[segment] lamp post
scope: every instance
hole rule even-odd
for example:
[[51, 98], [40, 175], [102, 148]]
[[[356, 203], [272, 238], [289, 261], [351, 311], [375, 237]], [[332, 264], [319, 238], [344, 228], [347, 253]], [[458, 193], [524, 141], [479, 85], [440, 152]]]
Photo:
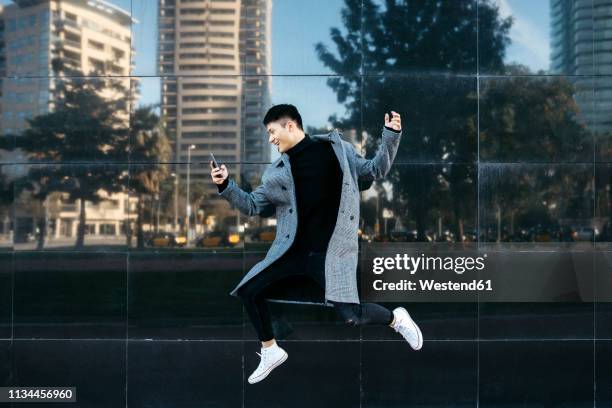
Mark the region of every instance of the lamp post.
[[177, 229], [178, 221], [178, 174], [173, 172], [171, 174], [174, 179], [174, 214], [173, 227], [173, 231], [174, 233], [178, 233]]
[[191, 235], [190, 232], [190, 217], [191, 213], [190, 196], [190, 168], [191, 154], [191, 150], [195, 149], [195, 145], [193, 144], [188, 147], [187, 152], [188, 159], [187, 162], [187, 179], [186, 184], [187, 182], [186, 203], [186, 230], [187, 240], [186, 247], [189, 247]]

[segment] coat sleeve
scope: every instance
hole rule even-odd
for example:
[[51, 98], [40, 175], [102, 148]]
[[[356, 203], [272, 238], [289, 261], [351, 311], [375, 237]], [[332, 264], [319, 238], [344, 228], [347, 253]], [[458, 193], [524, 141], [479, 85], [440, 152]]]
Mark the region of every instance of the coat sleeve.
[[360, 182], [365, 182], [383, 178], [388, 174], [397, 152], [400, 142], [402, 132], [395, 132], [383, 126], [382, 133], [382, 141], [378, 147], [374, 157], [371, 159], [366, 159], [356, 151], [352, 145], [348, 143], [352, 151], [353, 160], [355, 164], [357, 176]]
[[246, 192], [239, 187], [233, 179], [229, 179], [227, 187], [217, 194], [219, 196], [227, 200], [232, 206], [236, 208], [242, 213], [249, 216], [259, 215], [262, 217], [270, 217], [276, 213], [276, 207], [267, 197], [264, 186], [260, 185], [253, 191], [249, 193]]

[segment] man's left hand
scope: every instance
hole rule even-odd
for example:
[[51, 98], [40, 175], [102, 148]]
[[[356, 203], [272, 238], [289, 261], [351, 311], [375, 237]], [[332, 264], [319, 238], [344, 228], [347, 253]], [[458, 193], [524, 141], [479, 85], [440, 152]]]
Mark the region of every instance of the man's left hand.
[[385, 112], [385, 126], [393, 129], [397, 132], [401, 132], [401, 120], [400, 116], [397, 112], [393, 111], [391, 111], [393, 117], [389, 121], [389, 114]]

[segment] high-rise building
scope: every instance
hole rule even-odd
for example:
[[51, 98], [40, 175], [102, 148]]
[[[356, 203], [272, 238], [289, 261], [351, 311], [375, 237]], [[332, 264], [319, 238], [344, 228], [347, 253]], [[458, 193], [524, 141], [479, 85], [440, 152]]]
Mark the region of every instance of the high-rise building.
[[[68, 72], [74, 70], [86, 75], [117, 76], [125, 90], [133, 87], [135, 79], [130, 78], [133, 66], [132, 33], [132, 24], [136, 22], [127, 11], [103, 0], [15, 0], [10, 4], [0, 9], [0, 69], [2, 76], [0, 87], [0, 135], [18, 135], [29, 126], [26, 119], [46, 113], [54, 109], [54, 102], [62, 96], [56, 93], [57, 85]], [[134, 198], [125, 193], [117, 193], [109, 195], [109, 200], [97, 204], [87, 203], [87, 230], [89, 235], [121, 238], [125, 222], [129, 217], [129, 204]], [[45, 200], [44, 206], [49, 219], [48, 236], [59, 239], [75, 236], [79, 220], [78, 203], [67, 203], [65, 193], [55, 192]], [[14, 206], [15, 236], [35, 230], [34, 209], [28, 207], [30, 203]], [[9, 161], [23, 162], [19, 152], [12, 152]], [[129, 109], [117, 115], [129, 125]], [[113, 96], [114, 90], [105, 87], [101, 92], [101, 96]], [[12, 176], [20, 176], [27, 166], [13, 166], [21, 169]], [[60, 71], [55, 61], [61, 61]]]
[[571, 75], [591, 75], [593, 71], [593, 17], [592, 0], [577, 0], [573, 1], [559, 0], [551, 0], [550, 6], [551, 36], [551, 68], [553, 72]]
[[[159, 0], [159, 51], [158, 60], [159, 74], [163, 77], [161, 90], [162, 112], [168, 130], [172, 137], [177, 162], [186, 163], [188, 159], [187, 151], [192, 144], [191, 163], [208, 163], [211, 150], [219, 161], [225, 163], [230, 171], [236, 171], [238, 162], [264, 163], [270, 161], [270, 151], [264, 128], [261, 121], [270, 104], [270, 84], [267, 76], [270, 72], [271, 61], [270, 50], [270, 28], [271, 0]], [[191, 178], [209, 178], [209, 169], [206, 165], [191, 167]], [[184, 174], [187, 166], [178, 166], [178, 172]], [[212, 184], [206, 183], [212, 194], [216, 188]]]
[[123, 76], [126, 88], [130, 86], [129, 76], [132, 71], [131, 29], [133, 20], [128, 12], [102, 0], [16, 0], [2, 9], [3, 31], [1, 41], [4, 45], [0, 59], [0, 66], [5, 76], [20, 78], [15, 80], [2, 80], [0, 103], [1, 109], [0, 132], [18, 134], [27, 126], [25, 119], [47, 112], [53, 99], [54, 84], [52, 62], [54, 58], [59, 58], [66, 68], [79, 70], [85, 75], [95, 72], [104, 75]]
[[271, 26], [272, 4], [271, 0], [243, 0], [240, 33], [240, 50], [244, 76], [243, 81], [242, 108], [243, 132], [243, 141], [241, 157], [247, 162], [256, 163], [270, 162], [270, 149], [267, 134], [264, 130], [262, 122], [264, 116], [271, 104], [270, 91], [270, 76], [263, 76], [271, 73]]
[[[568, 75], [576, 87], [575, 99], [581, 111], [584, 123], [597, 133], [612, 132], [612, 64], [612, 0], [550, 0], [551, 24], [551, 69], [553, 73]], [[596, 87], [593, 93], [593, 83]]]

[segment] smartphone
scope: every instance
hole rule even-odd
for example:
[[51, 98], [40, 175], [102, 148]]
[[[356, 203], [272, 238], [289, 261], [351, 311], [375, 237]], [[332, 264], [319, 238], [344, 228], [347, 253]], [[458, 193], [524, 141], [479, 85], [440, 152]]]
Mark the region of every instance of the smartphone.
[[213, 163], [213, 166], [216, 168], [220, 167], [214, 156], [212, 152], [208, 153], [210, 154], [211, 159]]

